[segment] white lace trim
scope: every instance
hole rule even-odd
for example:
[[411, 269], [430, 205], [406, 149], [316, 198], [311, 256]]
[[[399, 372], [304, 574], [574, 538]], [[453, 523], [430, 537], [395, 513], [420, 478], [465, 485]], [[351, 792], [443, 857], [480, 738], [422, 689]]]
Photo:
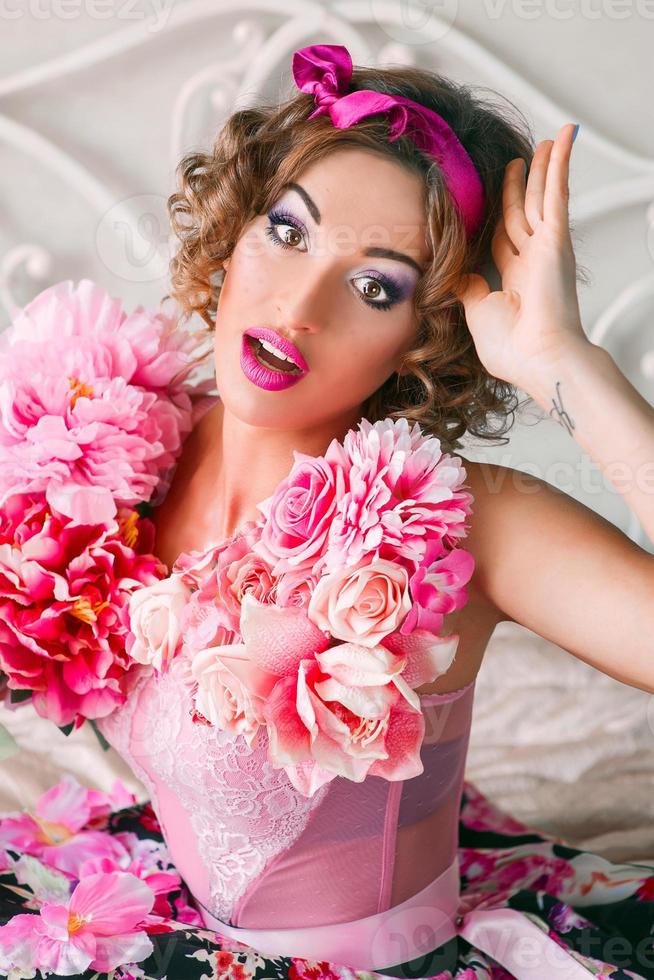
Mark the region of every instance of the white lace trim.
[[[103, 733], [126, 760], [151, 794], [153, 808], [165, 828], [153, 784], [142, 762], [165, 783], [189, 815], [197, 840], [198, 852], [208, 871], [210, 911], [218, 918], [229, 923], [237, 903], [271, 860], [289, 847], [306, 828], [312, 811], [322, 803], [330, 784], [323, 785], [312, 797], [305, 797], [292, 786], [284, 769], [274, 769], [267, 760], [268, 737], [265, 728], [259, 732], [258, 746], [251, 749], [243, 736], [235, 736], [206, 725], [193, 723], [190, 716], [191, 700], [182, 657], [162, 676], [150, 675], [138, 680], [126, 703], [103, 722]], [[137, 746], [141, 762], [134, 758], [132, 726], [137, 705], [142, 732]], [[177, 867], [183, 877], [185, 868]]]

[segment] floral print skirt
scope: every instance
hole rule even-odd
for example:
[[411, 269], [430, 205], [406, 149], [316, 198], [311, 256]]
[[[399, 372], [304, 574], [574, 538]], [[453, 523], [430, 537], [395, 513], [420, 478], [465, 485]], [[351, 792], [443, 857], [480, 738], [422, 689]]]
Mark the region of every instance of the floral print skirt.
[[[146, 805], [132, 805], [98, 816], [98, 807], [88, 827], [81, 827], [76, 839], [82, 840], [85, 832], [109, 836], [131, 852], [130, 870], [149, 884], [157, 898], [145, 928], [152, 947], [146, 959], [126, 961], [104, 972], [92, 967], [74, 974], [74, 957], [59, 956], [57, 972], [30, 969], [15, 942], [12, 954], [11, 931], [3, 926], [18, 915], [30, 925], [25, 913], [38, 916], [46, 900], [76, 883], [52, 868], [51, 851], [48, 856], [29, 847], [25, 824], [0, 818], [0, 960], [9, 978], [75, 976], [89, 980], [286, 980], [337, 978], [368, 980], [385, 976], [447, 980], [506, 980], [517, 975], [460, 936], [419, 958], [379, 972], [362, 971], [341, 963], [272, 956], [237, 943], [203, 927], [186, 889], [170, 862], [154, 812]], [[462, 900], [467, 909], [515, 909], [559, 946], [564, 964], [569, 960], [570, 972], [560, 969], [551, 977], [654, 978], [654, 868], [633, 863], [616, 864], [527, 827], [500, 811], [471, 782], [464, 782], [459, 823], [459, 850]], [[546, 964], [522, 975], [550, 980]], [[112, 867], [110, 855], [104, 859], [104, 869]]]

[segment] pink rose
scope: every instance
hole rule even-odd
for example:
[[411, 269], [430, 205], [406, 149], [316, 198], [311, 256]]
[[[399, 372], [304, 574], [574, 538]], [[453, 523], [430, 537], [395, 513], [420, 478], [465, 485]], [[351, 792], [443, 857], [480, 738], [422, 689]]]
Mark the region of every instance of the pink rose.
[[190, 595], [190, 591], [178, 575], [173, 575], [148, 587], [141, 588], [131, 595], [129, 603], [130, 627], [132, 636], [127, 640], [127, 651], [132, 659], [139, 663], [152, 666], [160, 672], [164, 672], [175, 655], [180, 644], [181, 633], [180, 622], [182, 611]]
[[253, 663], [244, 644], [227, 643], [201, 650], [192, 658], [191, 673], [198, 686], [194, 698], [197, 711], [213, 725], [234, 735], [242, 734], [252, 748], [259, 728], [264, 721], [262, 708], [278, 678], [257, 668]]
[[287, 571], [276, 579], [268, 597], [269, 601], [280, 607], [288, 607], [293, 606], [307, 609], [311, 597], [320, 579], [320, 575], [312, 574], [305, 569]]
[[253, 548], [261, 533], [260, 528], [256, 525], [252, 524], [247, 531], [220, 553], [213, 573], [203, 590], [204, 595], [215, 594], [228, 611], [238, 622], [240, 616], [242, 600], [245, 594], [252, 594], [258, 601], [265, 602], [274, 582], [271, 568], [268, 562], [254, 552]]
[[254, 522], [249, 522], [239, 534], [211, 550], [209, 559], [200, 561], [196, 559], [192, 567], [186, 567], [183, 572], [184, 581], [195, 584], [195, 588], [184, 613], [182, 624], [186, 647], [190, 652], [216, 644], [212, 636], [220, 626], [238, 635], [243, 596], [251, 594], [258, 599], [265, 601], [274, 581], [270, 568], [266, 562], [251, 551], [260, 531]]
[[293, 786], [306, 796], [313, 796], [322, 785], [339, 775], [360, 783], [369, 774], [395, 780], [411, 778], [424, 770], [419, 750], [424, 736], [425, 722], [418, 697], [400, 675], [407, 661], [380, 646], [372, 649], [345, 642], [301, 662], [298, 672], [280, 679], [265, 702], [263, 713], [268, 726], [270, 762], [276, 768], [284, 768]]
[[379, 644], [387, 634], [394, 632], [411, 609], [407, 570], [397, 563], [382, 559], [361, 565], [356, 568], [347, 567], [324, 576], [319, 580], [309, 603], [307, 615], [320, 629], [329, 631], [333, 637], [367, 647], [373, 647]]
[[259, 541], [254, 545], [254, 550], [270, 564], [275, 575], [293, 569], [311, 567], [324, 546], [339, 502], [344, 492], [343, 466], [345, 461], [342, 445], [334, 438], [324, 456], [313, 457], [294, 450], [295, 462], [287, 478], [283, 480], [273, 495], [258, 505], [266, 518]]

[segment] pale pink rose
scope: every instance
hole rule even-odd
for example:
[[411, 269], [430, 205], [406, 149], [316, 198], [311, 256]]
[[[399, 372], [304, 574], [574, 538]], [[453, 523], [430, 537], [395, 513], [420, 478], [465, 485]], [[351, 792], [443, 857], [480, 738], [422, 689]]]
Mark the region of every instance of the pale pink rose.
[[424, 556], [427, 540], [441, 537], [448, 546], [467, 533], [464, 522], [470, 511], [472, 495], [460, 488], [466, 474], [460, 458], [442, 453], [439, 439], [424, 434], [417, 423], [410, 430], [407, 419], [385, 419], [372, 423], [364, 418], [359, 421], [359, 431], [350, 430], [343, 440], [345, 486], [329, 530], [325, 553], [314, 571], [331, 572], [346, 565], [354, 565], [373, 555], [393, 561], [398, 559], [415, 568]]
[[254, 744], [258, 731], [263, 721], [263, 706], [277, 680], [275, 676], [260, 670], [252, 663], [244, 644], [228, 644], [208, 648], [195, 654], [191, 664], [192, 675], [197, 684], [194, 700], [197, 711], [213, 725], [221, 730], [237, 735], [242, 734], [251, 748]]
[[468, 600], [468, 595], [465, 585], [471, 578], [476, 564], [471, 553], [460, 548], [455, 548], [441, 556], [442, 549], [440, 541], [430, 541], [423, 560], [409, 581], [410, 592], [413, 600], [413, 607], [399, 630], [403, 633], [409, 633], [418, 628], [425, 629], [437, 633], [442, 629], [444, 616], [464, 606]]
[[356, 568], [347, 567], [320, 578], [311, 597], [307, 612], [310, 619], [322, 630], [328, 630], [333, 637], [368, 647], [379, 645], [386, 635], [397, 630], [411, 608], [407, 571], [397, 563], [380, 559], [369, 563], [362, 563]]
[[191, 594], [188, 588], [178, 575], [173, 575], [152, 585], [139, 589], [132, 594], [129, 601], [129, 616], [131, 635], [127, 641], [126, 649], [131, 658], [138, 663], [152, 666], [158, 671], [164, 673], [181, 645], [181, 635], [180, 620], [182, 611]]
[[420, 747], [424, 737], [425, 722], [418, 697], [400, 677], [406, 662], [382, 647], [368, 648], [347, 643], [327, 649], [310, 660], [302, 660], [297, 673], [280, 678], [266, 701], [264, 711], [269, 737], [269, 757], [274, 768], [284, 768], [293, 786], [304, 795], [312, 797], [323, 784], [339, 775], [359, 783], [369, 774], [393, 780], [407, 779], [420, 774], [424, 769], [420, 756]]
[[243, 643], [231, 642], [232, 635], [226, 631], [217, 637], [218, 642], [207, 649], [196, 651], [192, 661], [192, 674], [198, 686], [194, 696], [197, 712], [222, 730], [244, 734], [251, 746], [263, 721], [263, 705], [279, 677], [295, 674], [302, 659], [328, 647], [329, 639], [308, 618], [304, 609], [296, 607], [282, 608], [260, 602], [250, 592], [243, 596], [240, 626]]
[[269, 601], [280, 607], [297, 606], [307, 608], [313, 593], [321, 577], [320, 575], [310, 573], [305, 569], [295, 569], [283, 573], [276, 579], [268, 596]]
[[189, 332], [176, 328], [174, 315], [138, 307], [128, 315], [120, 303], [93, 281], [84, 278], [76, 285], [70, 279], [50, 286], [14, 314], [12, 323], [0, 336], [0, 507], [15, 493], [44, 494], [50, 507], [81, 523], [102, 523], [114, 518], [118, 506], [132, 506], [151, 497], [181, 451], [183, 440], [190, 430], [193, 407], [192, 398], [201, 393], [189, 382], [197, 340]]
[[295, 461], [288, 476], [279, 485], [273, 495], [258, 505], [265, 518], [260, 537], [253, 549], [270, 565], [275, 576], [292, 569], [310, 568], [324, 548], [329, 530], [344, 492], [343, 466], [345, 462], [342, 445], [334, 438], [324, 456], [309, 456], [294, 449], [293, 453]]
[[219, 628], [231, 631], [238, 639], [242, 596], [249, 592], [264, 600], [272, 582], [269, 566], [250, 550], [259, 533], [256, 522], [248, 522], [235, 536], [212, 548], [202, 558], [197, 551], [193, 560], [189, 557], [184, 560], [181, 573], [183, 579], [193, 590], [182, 616], [182, 630], [184, 637], [184, 648], [190, 655], [202, 648], [218, 644], [213, 638]]
[[270, 565], [252, 550], [260, 535], [260, 527], [251, 522], [235, 539], [225, 544], [216, 554], [214, 568], [194, 600], [201, 602], [209, 600], [224, 608], [230, 623], [240, 619], [242, 598], [246, 594], [252, 594], [258, 601], [265, 602], [274, 581]]

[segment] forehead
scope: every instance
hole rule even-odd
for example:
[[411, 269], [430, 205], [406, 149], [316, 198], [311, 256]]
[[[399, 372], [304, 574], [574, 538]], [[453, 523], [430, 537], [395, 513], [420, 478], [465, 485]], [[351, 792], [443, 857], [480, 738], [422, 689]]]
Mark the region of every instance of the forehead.
[[379, 153], [356, 147], [343, 147], [335, 150], [304, 168], [294, 179], [309, 195], [321, 214], [318, 226], [301, 195], [291, 190], [284, 191], [284, 198], [297, 203], [311, 218], [311, 226], [333, 230], [335, 226], [350, 232], [360, 245], [379, 245], [400, 250], [412, 256], [422, 265], [427, 261], [430, 251], [427, 239], [426, 192], [423, 178], [400, 163]]

